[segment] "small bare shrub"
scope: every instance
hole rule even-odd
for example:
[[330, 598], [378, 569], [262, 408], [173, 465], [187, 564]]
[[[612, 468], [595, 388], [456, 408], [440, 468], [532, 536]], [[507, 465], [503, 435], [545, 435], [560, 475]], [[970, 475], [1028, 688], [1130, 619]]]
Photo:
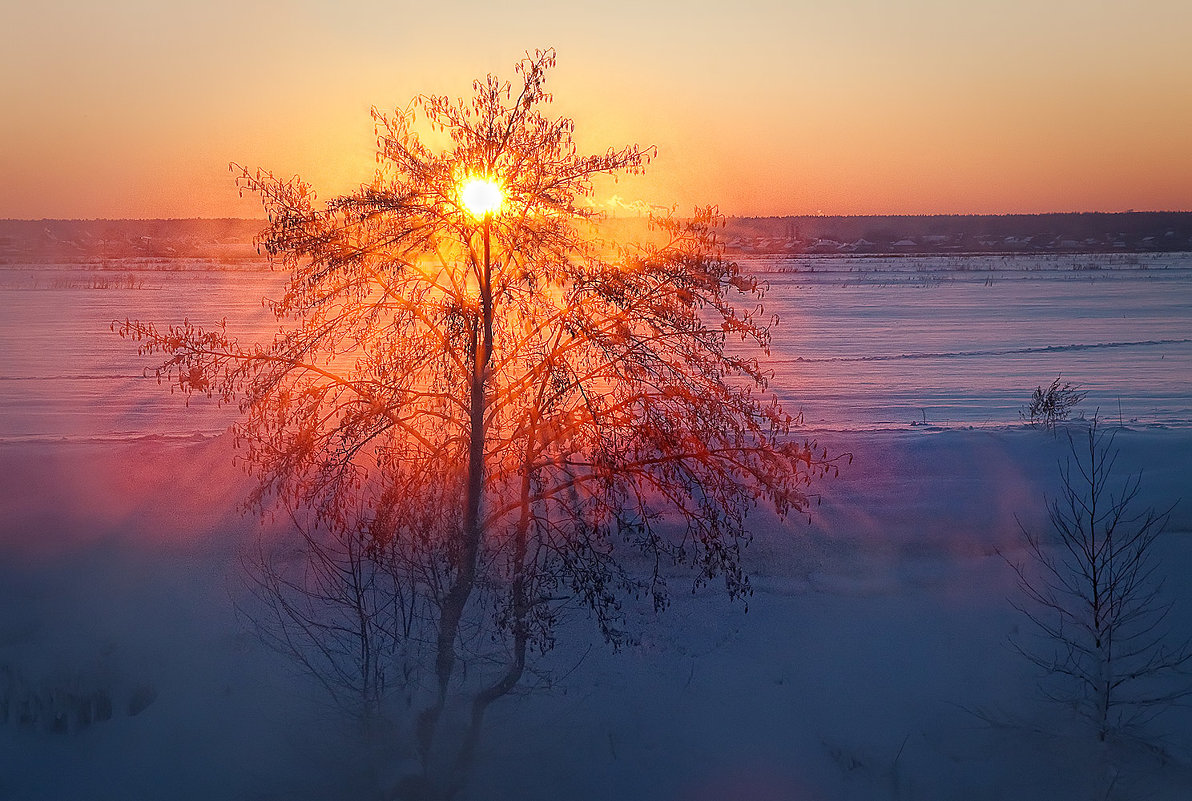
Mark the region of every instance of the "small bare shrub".
[[1085, 397], [1087, 393], [1078, 390], [1077, 386], [1069, 382], [1061, 383], [1062, 376], [1058, 376], [1046, 389], [1037, 385], [1030, 402], [1020, 413], [1020, 417], [1034, 426], [1041, 425], [1049, 430], [1054, 428], [1056, 423], [1068, 419], [1072, 411]]

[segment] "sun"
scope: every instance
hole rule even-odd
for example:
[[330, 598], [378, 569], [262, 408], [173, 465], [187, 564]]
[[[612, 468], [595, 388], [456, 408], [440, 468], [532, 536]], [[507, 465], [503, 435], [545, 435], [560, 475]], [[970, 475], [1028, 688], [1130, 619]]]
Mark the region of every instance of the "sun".
[[472, 216], [478, 219], [497, 214], [500, 210], [503, 201], [504, 195], [501, 185], [497, 181], [482, 177], [469, 177], [460, 186], [460, 199], [463, 205]]

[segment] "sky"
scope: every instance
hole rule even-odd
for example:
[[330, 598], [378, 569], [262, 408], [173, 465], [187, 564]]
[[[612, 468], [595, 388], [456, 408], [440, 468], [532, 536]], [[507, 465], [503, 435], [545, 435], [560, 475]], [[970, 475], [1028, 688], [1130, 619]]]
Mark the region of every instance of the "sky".
[[729, 215], [992, 213], [1192, 209], [1192, 4], [1185, 0], [1002, 0], [998, 2], [835, 0], [605, 0], [585, 3], [518, 0], [293, 2], [118, 0], [7, 0], [0, 8], [0, 218], [184, 217], [261, 216], [257, 200], [238, 197], [228, 162], [304, 177], [326, 198], [352, 189], [372, 176], [375, 142], [369, 109], [402, 107], [418, 93], [468, 96], [472, 80], [490, 73], [513, 79], [513, 66], [527, 51], [555, 47], [559, 61], [549, 80], [553, 113], [574, 118], [580, 147], [594, 152], [631, 142], [659, 147], [649, 173], [606, 190], [625, 201], [686, 208], [713, 203]]

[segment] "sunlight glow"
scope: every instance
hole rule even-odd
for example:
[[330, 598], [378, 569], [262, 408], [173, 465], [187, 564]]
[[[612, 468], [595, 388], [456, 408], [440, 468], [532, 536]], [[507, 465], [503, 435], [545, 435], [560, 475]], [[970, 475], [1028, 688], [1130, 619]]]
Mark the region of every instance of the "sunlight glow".
[[471, 177], [464, 181], [460, 188], [460, 198], [464, 206], [473, 217], [480, 219], [499, 212], [503, 201], [503, 190], [498, 182], [491, 179], [479, 177]]

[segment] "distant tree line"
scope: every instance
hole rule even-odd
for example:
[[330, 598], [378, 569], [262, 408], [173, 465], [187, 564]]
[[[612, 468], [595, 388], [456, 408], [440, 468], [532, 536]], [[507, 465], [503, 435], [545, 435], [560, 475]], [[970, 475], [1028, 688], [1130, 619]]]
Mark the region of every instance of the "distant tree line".
[[[729, 254], [772, 253], [875, 254], [1111, 252], [1192, 252], [1192, 212], [1125, 212], [1015, 215], [811, 216], [729, 217], [723, 235]], [[0, 220], [0, 264], [95, 260], [140, 257], [238, 259], [256, 258], [253, 238], [266, 225], [263, 219], [161, 219], [157, 220]]]
[[1192, 212], [1127, 212], [1119, 213], [1079, 213], [991, 215], [832, 216], [743, 217], [729, 218], [725, 234], [730, 251], [788, 253], [913, 253], [1010, 252], [1035, 253], [1066, 252], [1176, 252], [1192, 250]]
[[253, 238], [265, 227], [265, 221], [256, 219], [180, 219], [98, 220], [0, 220], [0, 264], [60, 262], [89, 262], [107, 259], [152, 258], [247, 259], [258, 257]]

